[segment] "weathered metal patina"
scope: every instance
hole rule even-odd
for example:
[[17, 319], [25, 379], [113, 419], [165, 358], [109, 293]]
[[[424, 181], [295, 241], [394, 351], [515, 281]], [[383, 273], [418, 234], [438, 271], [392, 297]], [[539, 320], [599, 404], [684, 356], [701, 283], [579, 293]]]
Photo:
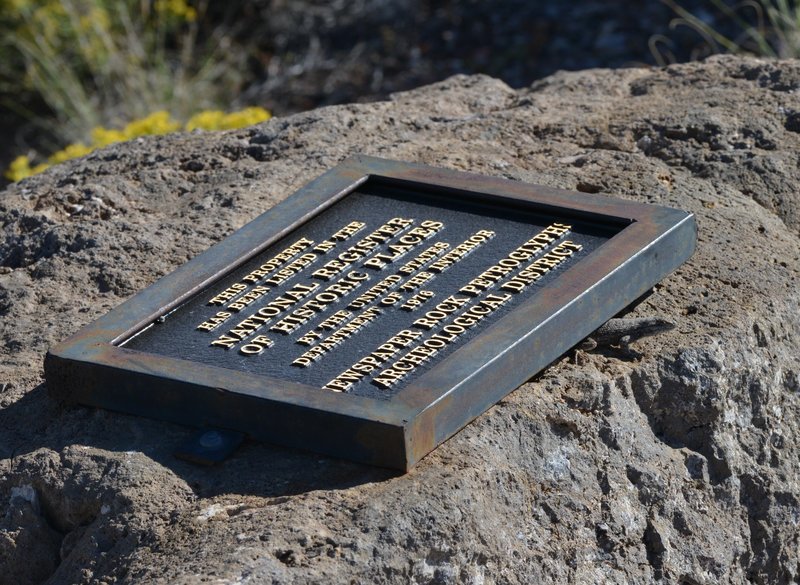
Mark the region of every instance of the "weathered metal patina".
[[208, 428], [230, 429], [258, 439], [405, 470], [575, 344], [685, 261], [695, 249], [696, 229], [693, 216], [683, 211], [370, 157], [355, 157], [332, 169], [244, 227], [52, 349], [44, 359], [48, 389], [61, 399]]

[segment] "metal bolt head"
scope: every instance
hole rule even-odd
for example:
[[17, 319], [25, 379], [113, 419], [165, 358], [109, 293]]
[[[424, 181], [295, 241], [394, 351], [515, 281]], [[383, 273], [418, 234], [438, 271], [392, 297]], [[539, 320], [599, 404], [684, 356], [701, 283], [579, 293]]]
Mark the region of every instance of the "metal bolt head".
[[180, 459], [204, 465], [213, 465], [223, 462], [241, 444], [246, 436], [241, 432], [224, 429], [207, 429], [187, 439], [176, 451], [175, 455]]
[[209, 430], [204, 433], [200, 436], [199, 443], [201, 447], [209, 449], [215, 449], [221, 447], [223, 442], [223, 438], [221, 434], [217, 431], [213, 430]]

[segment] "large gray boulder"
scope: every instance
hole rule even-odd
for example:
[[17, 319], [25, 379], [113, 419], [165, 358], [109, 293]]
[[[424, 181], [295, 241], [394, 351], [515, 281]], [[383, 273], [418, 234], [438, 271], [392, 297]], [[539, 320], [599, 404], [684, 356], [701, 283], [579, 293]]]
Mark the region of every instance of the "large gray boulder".
[[[459, 77], [396, 96], [389, 102], [331, 107], [228, 133], [171, 135], [116, 145], [12, 186], [0, 195], [0, 583], [497, 583], [796, 582], [800, 577], [800, 331], [798, 275], [800, 268], [800, 63], [723, 57], [664, 69], [595, 70], [554, 75], [518, 92], [487, 76]], [[175, 459], [171, 451], [192, 431], [180, 426], [83, 407], [59, 405], [49, 398], [42, 377], [42, 357], [49, 347], [234, 230], [354, 152], [406, 160], [682, 208], [698, 215], [699, 251], [633, 312], [675, 322], [675, 330], [638, 342], [636, 360], [612, 350], [562, 358], [463, 430], [405, 475], [266, 444], [248, 443], [219, 468], [199, 468]]]

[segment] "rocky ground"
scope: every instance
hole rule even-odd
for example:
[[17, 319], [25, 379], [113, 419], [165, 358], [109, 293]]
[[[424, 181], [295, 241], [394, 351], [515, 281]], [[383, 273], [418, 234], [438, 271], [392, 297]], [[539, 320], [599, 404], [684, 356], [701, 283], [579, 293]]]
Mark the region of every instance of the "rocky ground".
[[[0, 194], [0, 568], [0, 583], [538, 583], [791, 583], [800, 580], [800, 438], [799, 295], [800, 63], [718, 58], [659, 70], [640, 68], [555, 74], [519, 91], [486, 76], [463, 76], [394, 96], [391, 101], [324, 108], [229, 133], [174, 135], [119, 144], [15, 185]], [[220, 467], [208, 469], [177, 461], [171, 452], [191, 431], [185, 427], [51, 401], [42, 380], [41, 361], [47, 348], [251, 219], [345, 157], [359, 152], [677, 207], [696, 213], [700, 232], [698, 252], [633, 312], [675, 322], [675, 330], [638, 342], [639, 359], [604, 350], [575, 361], [567, 355], [453, 437], [405, 475], [265, 444], [248, 443]]]

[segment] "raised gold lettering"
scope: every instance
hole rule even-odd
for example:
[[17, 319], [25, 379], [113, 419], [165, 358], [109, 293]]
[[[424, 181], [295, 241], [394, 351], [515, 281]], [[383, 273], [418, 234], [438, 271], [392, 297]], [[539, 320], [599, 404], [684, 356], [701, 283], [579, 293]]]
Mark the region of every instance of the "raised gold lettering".
[[465, 297], [457, 297], [452, 295], [440, 303], [432, 310], [427, 312], [425, 316], [414, 321], [413, 325], [425, 329], [430, 329], [437, 326], [440, 322], [447, 318], [449, 314], [453, 313], [460, 307], [469, 302], [469, 299]]
[[306, 333], [296, 340], [296, 343], [308, 346], [313, 345], [316, 341], [322, 337], [322, 334], [315, 330], [311, 330]]
[[343, 241], [347, 239], [362, 229], [366, 226], [366, 222], [356, 221], [352, 221], [346, 226], [341, 229], [332, 235], [331, 238], [338, 241]]
[[256, 286], [245, 294], [240, 297], [234, 302], [229, 304], [226, 308], [230, 311], [239, 312], [257, 299], [269, 292], [270, 288], [263, 286]]
[[319, 324], [318, 328], [324, 330], [329, 330], [333, 329], [348, 319], [351, 315], [350, 311], [344, 310], [340, 310], [329, 317]]
[[400, 308], [406, 311], [412, 311], [418, 308], [425, 302], [436, 296], [433, 291], [425, 290], [421, 290], [407, 300]]
[[306, 367], [314, 361], [319, 360], [321, 357], [373, 321], [381, 314], [381, 310], [376, 307], [372, 307], [367, 309], [331, 333], [328, 337], [312, 347], [292, 362], [293, 366]]
[[495, 236], [495, 232], [490, 230], [480, 230], [429, 266], [429, 270], [433, 272], [439, 273], [444, 271], [454, 264], [461, 260], [475, 249], [488, 241]]
[[388, 339], [375, 350], [355, 363], [349, 368], [327, 383], [323, 388], [336, 392], [342, 392], [346, 391], [374, 371], [380, 368], [382, 364], [386, 362], [403, 348], [407, 346], [423, 334], [410, 330], [403, 330]]
[[326, 280], [330, 280], [343, 271], [354, 262], [370, 254], [373, 249], [400, 233], [408, 229], [414, 220], [396, 217], [391, 219], [333, 259], [312, 273], [314, 277]]
[[427, 239], [436, 234], [444, 225], [443, 223], [430, 220], [425, 220], [421, 225], [414, 228], [399, 237], [397, 243], [388, 245], [386, 252], [377, 254], [367, 260], [364, 264], [365, 266], [376, 269], [381, 269], [390, 263], [404, 256], [415, 247], [422, 243]]
[[403, 299], [399, 292], [391, 292], [388, 296], [383, 298], [378, 304], [381, 306], [391, 306], [397, 303]]
[[217, 339], [213, 340], [210, 345], [213, 346], [224, 347], [222, 348], [229, 349], [235, 346], [240, 340], [240, 339], [226, 335], [222, 335]]
[[250, 284], [254, 284], [258, 282], [264, 277], [308, 247], [313, 245], [314, 241], [307, 238], [301, 238], [271, 259], [252, 271], [242, 278], [242, 281]]
[[[356, 271], [351, 271], [347, 275], [318, 294], [271, 327], [271, 330], [287, 334], [291, 333], [321, 312], [325, 311], [329, 306], [348, 294], [368, 279], [368, 274]], [[319, 286], [316, 282], [314, 288]]]
[[317, 254], [313, 253], [306, 253], [299, 257], [283, 268], [279, 270], [271, 277], [264, 282], [270, 285], [278, 285], [284, 282], [303, 270], [307, 266], [313, 262], [317, 258]]
[[408, 275], [421, 268], [434, 259], [446, 251], [450, 246], [450, 244], [445, 242], [437, 242], [422, 252], [415, 258], [402, 266], [397, 270], [401, 274]]
[[222, 305], [238, 295], [247, 288], [247, 285], [242, 283], [235, 283], [209, 300], [208, 304], [213, 305]]
[[423, 319], [415, 321], [413, 325], [428, 329], [439, 324], [444, 324], [440, 330], [409, 351], [373, 378], [372, 384], [383, 389], [389, 389], [422, 364], [453, 343], [488, 315], [499, 308], [513, 296], [508, 294], [491, 294], [468, 308], [449, 322], [445, 322], [452, 309], [460, 307], [470, 299], [452, 296], [427, 313]]
[[526, 287], [539, 279], [550, 270], [555, 268], [574, 254], [582, 249], [582, 245], [566, 240], [555, 247], [543, 256], [535, 260], [528, 266], [524, 268], [512, 278], [500, 285], [500, 289], [518, 293], [522, 292]]
[[351, 310], [357, 310], [364, 307], [374, 300], [378, 298], [394, 287], [402, 281], [402, 277], [398, 275], [390, 275], [369, 289], [351, 302], [347, 308]]
[[324, 240], [315, 246], [313, 249], [314, 252], [322, 254], [325, 254], [331, 250], [336, 246], [336, 242], [328, 240]]
[[292, 306], [299, 300], [319, 287], [319, 283], [297, 284], [282, 296], [274, 299], [261, 308], [253, 315], [236, 324], [227, 334], [221, 336], [210, 345], [228, 348], [232, 347], [229, 343], [230, 339], [243, 340], [283, 311]]
[[[522, 263], [528, 260], [543, 250], [562, 235], [571, 229], [569, 225], [554, 223], [537, 234], [486, 270], [462, 287], [459, 292], [473, 296], [477, 296], [522, 266]], [[537, 267], [547, 270], [555, 265], [552, 258], [547, 253]], [[509, 286], [506, 290], [521, 290], [518, 283]]]
[[272, 346], [274, 342], [270, 339], [262, 335], [258, 335], [249, 342], [240, 348], [240, 353], [247, 355], [257, 355], [263, 352], [263, 350]]
[[430, 272], [424, 271], [417, 274], [409, 279], [404, 283], [400, 287], [400, 291], [406, 292], [414, 290], [433, 278], [434, 278], [434, 274]]
[[204, 331], [211, 331], [216, 328], [230, 317], [233, 314], [229, 312], [217, 312], [216, 315], [205, 321], [196, 327], [196, 329]]

